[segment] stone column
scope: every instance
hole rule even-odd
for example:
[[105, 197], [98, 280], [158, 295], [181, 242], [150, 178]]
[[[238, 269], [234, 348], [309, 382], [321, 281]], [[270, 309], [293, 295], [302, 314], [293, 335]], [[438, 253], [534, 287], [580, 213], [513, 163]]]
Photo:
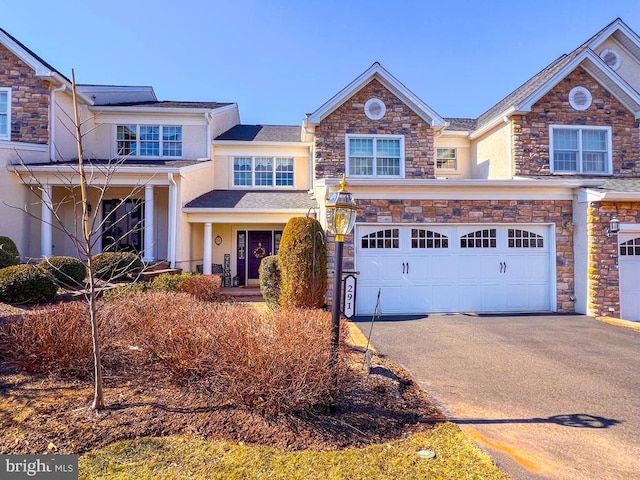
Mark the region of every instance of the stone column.
[[212, 223], [204, 223], [204, 241], [203, 264], [203, 273], [209, 275], [213, 272], [211, 267], [212, 263]]
[[53, 248], [52, 241], [52, 234], [53, 230], [52, 225], [53, 220], [52, 189], [51, 185], [44, 185], [41, 189], [42, 193], [41, 216], [41, 257], [51, 257]]
[[155, 247], [154, 228], [154, 192], [153, 185], [145, 185], [144, 221], [144, 246], [143, 261], [148, 262], [155, 260], [154, 251]]

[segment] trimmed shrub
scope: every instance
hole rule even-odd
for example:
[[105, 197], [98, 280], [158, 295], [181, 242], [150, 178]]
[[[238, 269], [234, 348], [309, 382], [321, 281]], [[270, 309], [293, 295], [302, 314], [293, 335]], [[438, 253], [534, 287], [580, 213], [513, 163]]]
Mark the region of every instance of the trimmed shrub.
[[195, 275], [185, 279], [179, 286], [177, 289], [178, 292], [187, 293], [195, 297], [196, 299], [207, 302], [216, 302], [219, 298], [222, 281], [219, 275]]
[[6, 267], [20, 264], [20, 255], [16, 245], [9, 237], [4, 236], [0, 236], [0, 268], [4, 268]]
[[134, 283], [125, 283], [119, 284], [113, 288], [102, 290], [102, 298], [106, 300], [115, 300], [121, 298], [126, 298], [139, 295], [148, 292], [150, 288], [148, 283], [144, 282], [136, 282]]
[[43, 260], [38, 266], [48, 272], [53, 276], [60, 286], [67, 288], [75, 288], [83, 286], [87, 270], [85, 264], [78, 258], [66, 256], [56, 256]]
[[190, 278], [194, 275], [190, 273], [173, 274], [165, 273], [154, 278], [149, 287], [149, 291], [160, 292], [173, 292], [177, 291], [186, 279]]
[[33, 304], [53, 302], [58, 287], [53, 277], [35, 265], [21, 264], [0, 269], [0, 302], [12, 304]]
[[135, 253], [127, 252], [104, 252], [94, 255], [92, 258], [94, 271], [97, 278], [108, 281], [122, 279], [131, 274], [135, 275], [143, 270], [143, 263]]
[[319, 308], [324, 305], [327, 287], [327, 251], [323, 231], [319, 222], [313, 218], [301, 217], [296, 217], [289, 220], [283, 231], [282, 237], [278, 253], [278, 263], [281, 274], [281, 286], [280, 305], [284, 308]]
[[278, 265], [278, 258], [276, 254], [271, 256], [267, 256], [262, 259], [259, 269], [260, 289], [267, 305], [268, 306], [273, 309], [279, 307], [280, 303], [281, 277]]

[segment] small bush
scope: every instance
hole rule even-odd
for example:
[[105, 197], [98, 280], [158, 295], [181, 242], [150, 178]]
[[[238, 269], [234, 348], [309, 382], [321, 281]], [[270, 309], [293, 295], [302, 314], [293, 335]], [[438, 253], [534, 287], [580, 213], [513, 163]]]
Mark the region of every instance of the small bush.
[[128, 252], [103, 252], [92, 257], [94, 271], [98, 279], [109, 281], [121, 279], [131, 274], [136, 274], [143, 270], [143, 264], [139, 257], [134, 253]]
[[259, 269], [260, 289], [267, 305], [273, 309], [279, 307], [280, 303], [281, 283], [281, 279], [280, 270], [278, 266], [278, 258], [276, 254], [271, 256], [267, 256], [262, 259]]
[[190, 273], [174, 274], [165, 273], [158, 276], [159, 277], [154, 278], [150, 285], [150, 291], [159, 292], [174, 292], [178, 290], [185, 280], [194, 276]]
[[4, 236], [0, 236], [0, 268], [4, 268], [9, 266], [18, 265], [20, 262], [20, 255], [16, 245], [9, 237]]
[[53, 276], [34, 265], [21, 264], [0, 269], [0, 302], [12, 304], [35, 304], [53, 302], [58, 288]]
[[56, 256], [43, 260], [38, 266], [48, 272], [53, 276], [60, 286], [67, 288], [77, 288], [83, 285], [86, 274], [86, 266], [82, 261], [75, 257], [63, 256]]
[[[93, 372], [93, 356], [91, 330], [88, 303], [75, 301], [50, 305], [34, 310], [28, 315], [13, 318], [4, 324], [0, 324], [0, 349], [6, 353], [6, 361], [29, 373], [51, 373], [80, 378], [90, 377]], [[125, 362], [118, 362], [113, 340], [123, 335], [115, 330], [115, 322], [107, 323], [99, 318], [100, 326], [99, 331], [103, 368], [114, 369]], [[99, 307], [105, 304], [99, 303]]]
[[278, 254], [278, 258], [281, 275], [281, 288], [280, 303], [283, 308], [321, 308], [325, 302], [327, 286], [327, 252], [322, 227], [318, 221], [312, 218], [302, 217], [293, 217], [284, 228]]
[[196, 275], [185, 279], [179, 286], [177, 290], [179, 292], [187, 293], [202, 301], [210, 302], [214, 302], [218, 300], [220, 295], [220, 290], [222, 281], [219, 275]]
[[115, 300], [121, 298], [126, 298], [139, 295], [148, 292], [150, 289], [149, 284], [144, 282], [137, 282], [133, 283], [124, 283], [116, 285], [114, 288], [110, 288], [102, 291], [102, 298], [106, 300]]

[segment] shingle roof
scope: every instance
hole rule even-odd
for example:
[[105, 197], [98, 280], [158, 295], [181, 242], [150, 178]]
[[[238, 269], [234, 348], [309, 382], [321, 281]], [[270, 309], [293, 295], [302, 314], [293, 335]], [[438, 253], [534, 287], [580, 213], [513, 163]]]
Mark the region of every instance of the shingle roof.
[[[130, 166], [147, 167], [151, 166], [179, 168], [206, 162], [202, 160], [173, 160], [151, 159], [127, 158], [122, 160], [108, 159], [86, 159], [84, 162], [85, 165], [106, 166], [112, 165], [113, 170], [121, 166], [132, 167]], [[45, 166], [49, 167], [62, 166], [75, 167], [79, 164], [77, 159], [54, 162], [28, 163], [28, 167]]]
[[230, 102], [226, 103], [214, 102], [201, 102], [179, 101], [154, 101], [152, 102], [131, 102], [113, 103], [103, 104], [100, 106], [123, 106], [142, 107], [165, 108], [184, 108], [215, 109], [233, 104]]
[[184, 206], [187, 208], [211, 208], [230, 209], [234, 208], [243, 209], [265, 210], [278, 209], [302, 209], [317, 208], [317, 202], [311, 198], [307, 191], [285, 191], [263, 190], [214, 190], [204, 194], [189, 202]]
[[608, 191], [623, 192], [640, 192], [640, 179], [636, 178], [619, 178], [617, 179], [607, 179], [604, 184], [601, 188]]
[[444, 118], [447, 123], [449, 124], [446, 128], [446, 130], [465, 131], [470, 131], [475, 129], [477, 124], [477, 120], [469, 118]]
[[240, 141], [273, 142], [301, 142], [301, 126], [269, 125], [248, 125], [238, 124], [218, 136], [215, 140]]

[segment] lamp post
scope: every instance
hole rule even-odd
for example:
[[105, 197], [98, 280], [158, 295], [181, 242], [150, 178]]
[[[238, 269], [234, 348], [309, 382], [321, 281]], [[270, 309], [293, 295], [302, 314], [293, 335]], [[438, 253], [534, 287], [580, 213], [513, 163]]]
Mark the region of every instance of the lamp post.
[[352, 232], [356, 218], [356, 205], [351, 194], [345, 190], [347, 184], [344, 174], [340, 184], [340, 191], [334, 192], [326, 204], [326, 208], [327, 232], [335, 235], [335, 264], [333, 294], [332, 305], [332, 324], [331, 355], [330, 360], [334, 378], [334, 390], [337, 385], [337, 373], [336, 368], [338, 355], [340, 323], [341, 284], [344, 236]]

